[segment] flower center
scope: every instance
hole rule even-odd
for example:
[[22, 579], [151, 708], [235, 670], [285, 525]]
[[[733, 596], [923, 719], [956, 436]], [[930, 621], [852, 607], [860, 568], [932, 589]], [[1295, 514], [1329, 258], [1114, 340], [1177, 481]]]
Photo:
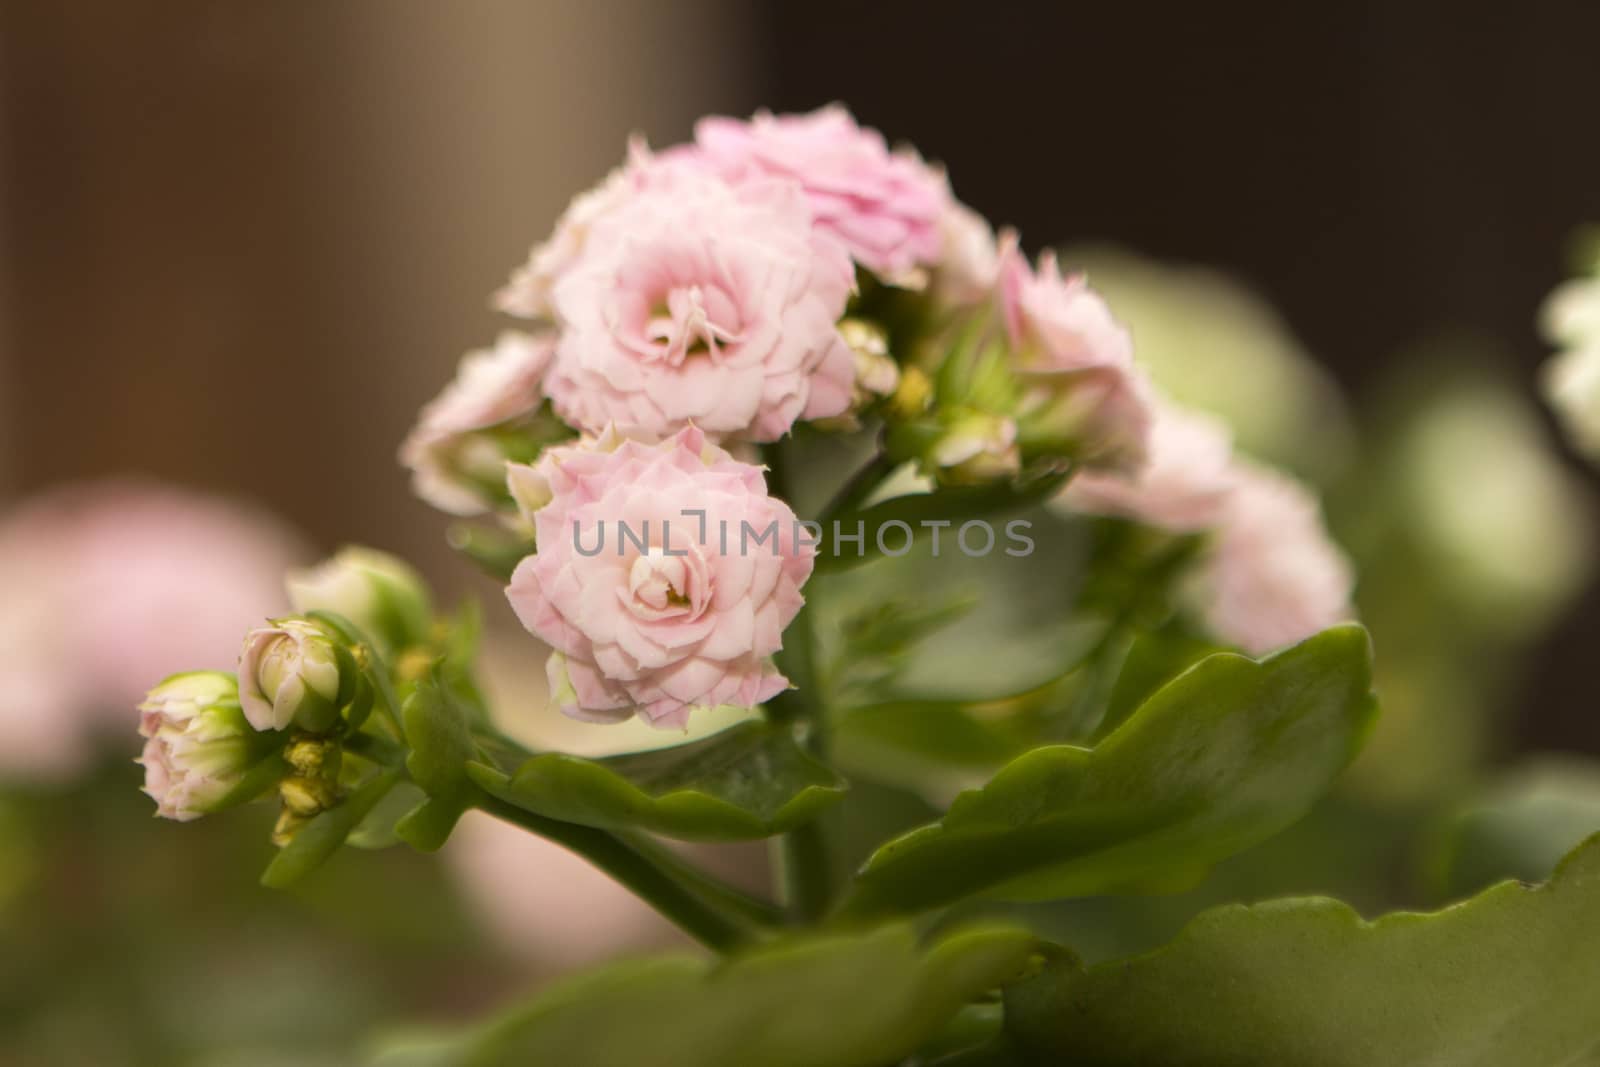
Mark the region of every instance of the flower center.
[[690, 285], [672, 288], [653, 306], [645, 328], [645, 337], [664, 346], [664, 358], [675, 367], [692, 355], [706, 354], [716, 359], [722, 346], [740, 340], [738, 315], [734, 302], [719, 288]]
[[630, 568], [626, 599], [628, 609], [637, 619], [654, 620], [699, 616], [708, 597], [707, 581], [694, 555], [669, 555], [660, 547], [652, 547], [635, 558]]

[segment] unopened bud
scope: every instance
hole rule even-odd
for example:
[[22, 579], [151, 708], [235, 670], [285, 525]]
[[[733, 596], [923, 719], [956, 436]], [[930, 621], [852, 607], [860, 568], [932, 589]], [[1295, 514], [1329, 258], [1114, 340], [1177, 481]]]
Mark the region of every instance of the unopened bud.
[[427, 641], [433, 619], [430, 594], [420, 575], [408, 564], [397, 557], [369, 548], [353, 546], [341, 549], [334, 557], [315, 567], [290, 573], [287, 583], [290, 601], [296, 612], [328, 611], [342, 615], [387, 649], [398, 650]]
[[1010, 418], [973, 411], [957, 417], [933, 446], [926, 459], [927, 473], [947, 484], [978, 484], [1014, 478], [1019, 472], [1021, 464], [1016, 425]]
[[239, 701], [246, 719], [258, 730], [282, 730], [293, 724], [313, 733], [326, 732], [336, 721], [343, 680], [339, 649], [326, 630], [308, 619], [288, 618], [247, 634], [239, 668]]
[[140, 734], [147, 739], [139, 761], [145, 768], [145, 792], [157, 802], [159, 815], [184, 822], [223, 807], [249, 770], [269, 752], [273, 743], [253, 730], [241, 710], [234, 676], [210, 671], [174, 675], [151, 690], [140, 707]]

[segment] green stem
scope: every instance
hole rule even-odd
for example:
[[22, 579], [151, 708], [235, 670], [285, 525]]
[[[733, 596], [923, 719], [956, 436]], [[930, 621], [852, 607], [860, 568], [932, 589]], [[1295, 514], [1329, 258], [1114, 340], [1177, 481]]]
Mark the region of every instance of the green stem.
[[[809, 609], [802, 609], [786, 632], [781, 666], [794, 686], [766, 705], [767, 713], [774, 721], [795, 724], [801, 743], [817, 758], [826, 760], [826, 716], [819, 697], [814, 659], [814, 634]], [[783, 899], [795, 922], [816, 923], [827, 911], [833, 899], [832, 868], [826, 837], [820, 823], [814, 819], [784, 834], [776, 849], [777, 880], [783, 888]]]
[[627, 841], [606, 831], [538, 816], [492, 797], [486, 797], [477, 802], [482, 811], [544, 837], [589, 861], [708, 947], [723, 953], [750, 941], [752, 932], [744, 918], [731, 916], [724, 910], [729, 902], [725, 899], [710, 900], [703, 884], [696, 884], [684, 876], [682, 861], [665, 862], [653, 847], [638, 841]]
[[900, 464], [880, 448], [869, 462], [855, 473], [835, 495], [825, 508], [821, 520], [825, 530], [833, 519], [857, 511], [882, 483]]
[[812, 820], [784, 834], [778, 845], [777, 865], [784, 891], [784, 900], [795, 921], [802, 923], [816, 923], [827, 913], [833, 898], [832, 870], [826, 839], [818, 822]]

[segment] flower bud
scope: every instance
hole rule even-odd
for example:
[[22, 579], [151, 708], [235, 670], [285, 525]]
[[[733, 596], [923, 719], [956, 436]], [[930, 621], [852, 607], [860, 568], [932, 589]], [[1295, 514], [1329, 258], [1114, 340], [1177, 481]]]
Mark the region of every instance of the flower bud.
[[889, 409], [897, 419], [910, 420], [923, 414], [932, 406], [934, 391], [933, 383], [925, 371], [915, 365], [902, 368], [898, 385], [889, 401]]
[[253, 631], [246, 638], [239, 669], [239, 700], [246, 719], [258, 730], [282, 730], [293, 724], [314, 734], [331, 729], [337, 717], [344, 673], [338, 648], [326, 630], [307, 619], [287, 618]]
[[1010, 418], [979, 412], [969, 412], [956, 417], [934, 444], [924, 463], [928, 473], [945, 484], [977, 484], [1014, 478], [1020, 471], [1021, 464], [1016, 425]]
[[289, 599], [296, 612], [329, 611], [344, 616], [387, 650], [396, 651], [428, 641], [432, 624], [432, 610], [429, 592], [420, 575], [407, 563], [392, 555], [369, 548], [352, 546], [341, 549], [333, 558], [313, 568], [291, 572], [287, 580]]
[[145, 768], [145, 792], [157, 802], [159, 816], [186, 822], [225, 806], [246, 774], [272, 748], [273, 741], [255, 732], [241, 710], [235, 677], [221, 672], [202, 671], [174, 675], [151, 690], [140, 707], [139, 733], [148, 740], [138, 761]]
[[840, 415], [813, 421], [819, 428], [852, 431], [860, 427], [859, 415], [884, 398], [894, 395], [900, 384], [900, 367], [889, 352], [887, 335], [881, 326], [863, 319], [847, 318], [838, 324], [839, 334], [854, 354], [854, 377], [850, 407]]

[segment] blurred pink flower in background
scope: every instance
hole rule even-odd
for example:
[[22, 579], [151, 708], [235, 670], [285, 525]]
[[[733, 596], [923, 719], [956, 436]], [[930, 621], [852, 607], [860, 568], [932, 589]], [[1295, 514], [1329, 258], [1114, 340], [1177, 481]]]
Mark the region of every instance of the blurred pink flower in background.
[[1262, 654], [1304, 639], [1323, 629], [1354, 617], [1351, 596], [1355, 576], [1351, 563], [1325, 529], [1318, 497], [1305, 486], [1281, 472], [1240, 460], [1234, 466], [1235, 487], [1192, 591], [1209, 630], [1252, 654]]
[[1153, 405], [1154, 417], [1149, 438], [1147, 465], [1131, 475], [1088, 470], [1070, 481], [1059, 502], [1068, 510], [1124, 517], [1177, 532], [1198, 532], [1221, 522], [1238, 478], [1232, 462], [1231, 438], [1227, 426], [1216, 418], [1160, 400]]
[[1015, 234], [1008, 234], [1002, 244], [997, 296], [1005, 330], [1019, 357], [1020, 372], [1028, 385], [1022, 403], [1023, 413], [1063, 428], [1073, 427], [1094, 446], [1086, 461], [1093, 466], [1135, 471], [1145, 462], [1152, 418], [1151, 385], [1134, 361], [1132, 337], [1082, 275], [1063, 275], [1053, 252], [1044, 252], [1032, 268], [1021, 251]]
[[25, 501], [0, 520], [0, 675], [7, 679], [0, 701], [0, 778], [55, 780], [82, 769], [94, 755], [96, 735], [109, 735], [131, 754], [136, 747], [137, 705], [151, 685], [180, 670], [235, 668], [243, 634], [266, 616], [286, 609], [283, 573], [306, 559], [301, 541], [286, 525], [262, 512], [216, 497], [149, 483], [111, 481], [60, 488]]
[[632, 950], [684, 941], [668, 923], [626, 889], [581, 858], [551, 842], [484, 815], [469, 813], [456, 828], [443, 852], [453, 879], [481, 921], [509, 953], [553, 972], [608, 959]]

